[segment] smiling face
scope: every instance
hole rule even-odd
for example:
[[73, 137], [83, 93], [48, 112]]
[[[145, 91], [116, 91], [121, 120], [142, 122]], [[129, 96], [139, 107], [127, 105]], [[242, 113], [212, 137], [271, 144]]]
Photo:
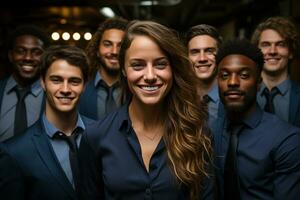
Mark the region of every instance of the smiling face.
[[258, 46], [262, 51], [264, 55], [265, 65], [264, 63], [263, 71], [264, 73], [272, 75], [276, 75], [286, 73], [287, 75], [288, 71], [288, 61], [293, 57], [284, 38], [277, 32], [274, 30], [270, 29], [266, 29], [261, 33], [259, 41]]
[[258, 74], [257, 67], [255, 62], [249, 58], [243, 55], [235, 55], [229, 55], [223, 58], [219, 64], [218, 82], [220, 98], [225, 107], [228, 112], [241, 113], [246, 115], [254, 109], [256, 102], [256, 95], [259, 85], [260, 79]]
[[73, 114], [77, 112], [76, 107], [80, 96], [83, 91], [84, 87], [84, 82], [83, 75], [80, 68], [69, 64], [69, 63], [64, 60], [55, 60], [51, 65], [47, 71], [44, 79], [41, 80], [42, 86], [46, 94], [46, 116], [57, 113], [59, 114], [62, 113], [71, 113]]
[[210, 80], [215, 78], [216, 72], [216, 68], [215, 57], [217, 50], [217, 41], [213, 38], [211, 36], [205, 35], [199, 35], [194, 37], [189, 41], [188, 45], [189, 57], [193, 64], [197, 77], [201, 80], [205, 81]]
[[110, 73], [118, 73], [119, 69], [118, 56], [121, 43], [122, 40], [125, 34], [123, 30], [115, 29], [107, 29], [109, 30], [105, 30], [100, 41], [98, 55], [99, 53], [99, 59], [101, 60], [103, 69], [107, 72]]
[[163, 100], [168, 93], [173, 84], [172, 77], [172, 71], [169, 60], [156, 43], [147, 36], [135, 36], [130, 46], [127, 50], [125, 54], [125, 67], [123, 72], [125, 77], [127, 78], [128, 87], [133, 95], [132, 100], [133, 103], [140, 103], [146, 105], [157, 105], [161, 104]]
[[9, 59], [10, 61], [13, 65], [13, 75], [16, 80], [20, 85], [24, 85], [25, 86], [30, 84], [37, 80], [39, 76], [39, 70], [41, 62], [41, 58], [43, 51], [43, 43], [41, 40], [34, 36], [28, 35], [23, 35], [16, 38], [13, 49], [9, 52]]

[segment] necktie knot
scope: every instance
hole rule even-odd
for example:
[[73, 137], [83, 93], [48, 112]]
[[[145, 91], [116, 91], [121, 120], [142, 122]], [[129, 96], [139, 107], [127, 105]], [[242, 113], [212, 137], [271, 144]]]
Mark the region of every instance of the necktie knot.
[[266, 102], [264, 110], [267, 112], [274, 113], [274, 106], [273, 101], [275, 96], [280, 93], [279, 89], [276, 87], [272, 88], [270, 92], [266, 87], [263, 92], [263, 93], [266, 99]]
[[72, 135], [68, 136], [61, 132], [57, 132], [55, 135], [57, 139], [58, 138], [61, 139], [67, 142], [71, 151], [76, 151], [78, 149], [77, 146], [76, 140], [79, 134], [77, 133], [79, 132], [74, 132]]
[[116, 101], [114, 99], [114, 91], [117, 87], [119, 84], [118, 82], [112, 85], [113, 86], [109, 86], [103, 81], [102, 80], [101, 85], [106, 89], [107, 95], [107, 96], [105, 104], [106, 114], [108, 114], [115, 110], [117, 107]]
[[18, 101], [23, 100], [24, 100], [27, 95], [28, 95], [30, 91], [30, 87], [22, 88], [16, 87], [15, 90], [16, 94], [18, 98]]

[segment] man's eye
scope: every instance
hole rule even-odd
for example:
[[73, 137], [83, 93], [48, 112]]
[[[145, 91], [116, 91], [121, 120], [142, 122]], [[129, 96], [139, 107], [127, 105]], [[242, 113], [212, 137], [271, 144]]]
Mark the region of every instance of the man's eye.
[[219, 76], [221, 79], [227, 79], [228, 77], [228, 73], [224, 72], [222, 73], [220, 73]]
[[240, 76], [242, 79], [246, 79], [249, 78], [249, 73], [241, 73]]

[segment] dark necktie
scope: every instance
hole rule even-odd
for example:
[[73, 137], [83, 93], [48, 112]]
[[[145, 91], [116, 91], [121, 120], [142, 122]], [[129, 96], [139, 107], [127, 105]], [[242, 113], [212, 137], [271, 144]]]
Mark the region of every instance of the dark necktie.
[[115, 109], [116, 111], [117, 105], [114, 99], [113, 94], [114, 89], [117, 87], [118, 83], [113, 84], [110, 88], [104, 81], [101, 81], [100, 84], [106, 89], [107, 95], [105, 103], [105, 114], [108, 114], [114, 111]]
[[272, 88], [271, 93], [266, 87], [263, 92], [263, 93], [266, 99], [266, 102], [264, 110], [267, 112], [272, 113], [274, 113], [274, 107], [273, 100], [276, 95], [279, 94], [279, 91], [277, 87], [273, 87], [275, 88]]
[[18, 135], [24, 132], [27, 127], [27, 115], [26, 111], [25, 98], [30, 91], [30, 87], [24, 88], [21, 89], [17, 87], [15, 89], [18, 99], [18, 101], [16, 105], [15, 117], [14, 126], [14, 135]]
[[225, 164], [224, 177], [224, 200], [240, 200], [240, 194], [239, 179], [237, 163], [237, 156], [238, 136], [239, 132], [243, 129], [243, 125], [239, 125], [237, 126], [233, 126], [229, 129], [230, 135], [228, 150], [226, 156]]
[[75, 191], [79, 194], [80, 184], [81, 178], [79, 166], [78, 151], [77, 142], [76, 144], [76, 139], [78, 135], [78, 133], [75, 129], [75, 131], [71, 136], [67, 136], [63, 133], [58, 133], [56, 134], [58, 138], [60, 138], [64, 140], [68, 143], [69, 147], [69, 156], [70, 164], [72, 172], [73, 179], [75, 187]]

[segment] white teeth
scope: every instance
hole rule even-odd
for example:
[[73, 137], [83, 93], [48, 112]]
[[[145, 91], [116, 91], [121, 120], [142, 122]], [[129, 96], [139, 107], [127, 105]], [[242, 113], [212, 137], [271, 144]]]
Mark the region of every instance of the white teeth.
[[149, 91], [153, 91], [158, 89], [158, 86], [143, 86], [142, 89], [145, 90]]
[[30, 70], [34, 68], [33, 66], [29, 65], [23, 65], [22, 68], [26, 70]]

